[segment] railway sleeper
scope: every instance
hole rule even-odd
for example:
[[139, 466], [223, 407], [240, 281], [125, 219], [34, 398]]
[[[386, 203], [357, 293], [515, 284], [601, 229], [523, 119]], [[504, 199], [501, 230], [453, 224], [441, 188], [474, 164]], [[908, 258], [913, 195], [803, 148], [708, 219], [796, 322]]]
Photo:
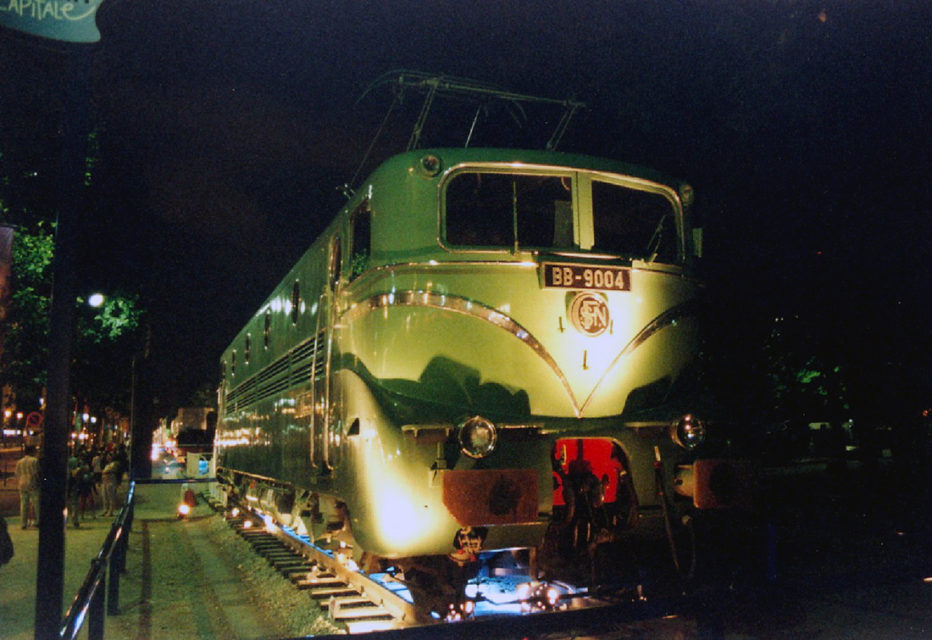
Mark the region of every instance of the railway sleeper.
[[310, 564], [307, 559], [299, 556], [278, 553], [267, 555], [263, 554], [269, 561], [277, 566], [283, 566], [281, 567], [289, 566], [306, 565], [310, 570]]
[[296, 559], [300, 559], [300, 556], [289, 550], [285, 549], [265, 548], [267, 549], [255, 549], [259, 554], [267, 558], [282, 562], [291, 561]]
[[293, 555], [286, 549], [267, 547], [259, 547], [254, 550], [261, 555], [268, 558], [289, 559], [289, 556], [293, 558]]
[[338, 586], [345, 587], [346, 583], [341, 579], [331, 576], [332, 577], [316, 578], [309, 578], [295, 583], [302, 587], [312, 589], [316, 587], [324, 588], [325, 587], [334, 587]]
[[341, 598], [346, 597], [361, 597], [358, 590], [348, 585], [344, 585], [330, 588], [311, 588], [310, 597], [316, 600], [323, 600], [337, 597]]
[[332, 620], [343, 622], [353, 620], [389, 620], [394, 619], [390, 612], [380, 605], [362, 596], [342, 598], [331, 597], [328, 602], [328, 612]]
[[345, 609], [341, 608], [336, 610], [330, 614], [331, 619], [336, 622], [342, 622], [368, 620], [393, 620], [392, 615], [386, 610], [380, 607], [375, 607], [371, 608], [355, 608]]
[[283, 565], [275, 565], [278, 570], [289, 577], [293, 575], [300, 576], [306, 575], [310, 568], [310, 566], [305, 562], [303, 563], [299, 563]]

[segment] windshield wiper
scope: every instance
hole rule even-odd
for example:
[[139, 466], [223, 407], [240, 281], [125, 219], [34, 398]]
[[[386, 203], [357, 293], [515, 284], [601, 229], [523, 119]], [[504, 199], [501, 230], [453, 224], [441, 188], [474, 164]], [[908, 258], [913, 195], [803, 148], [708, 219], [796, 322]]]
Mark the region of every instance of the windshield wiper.
[[658, 258], [660, 246], [663, 240], [663, 229], [665, 221], [670, 217], [670, 214], [666, 214], [661, 217], [647, 245], [647, 253], [649, 257], [647, 262], [653, 262]]

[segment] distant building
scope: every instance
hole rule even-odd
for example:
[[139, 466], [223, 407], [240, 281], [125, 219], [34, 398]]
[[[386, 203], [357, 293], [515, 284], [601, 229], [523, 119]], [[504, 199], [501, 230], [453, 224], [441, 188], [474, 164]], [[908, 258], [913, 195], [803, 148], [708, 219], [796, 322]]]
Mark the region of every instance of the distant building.
[[176, 418], [171, 421], [171, 432], [177, 448], [183, 454], [191, 451], [198, 452], [209, 451], [212, 447], [215, 432], [217, 412], [213, 407], [183, 407], [178, 409]]
[[194, 429], [205, 431], [209, 430], [215, 423], [216, 410], [211, 407], [182, 407], [178, 409], [176, 417], [171, 422], [171, 432], [176, 438], [182, 430]]

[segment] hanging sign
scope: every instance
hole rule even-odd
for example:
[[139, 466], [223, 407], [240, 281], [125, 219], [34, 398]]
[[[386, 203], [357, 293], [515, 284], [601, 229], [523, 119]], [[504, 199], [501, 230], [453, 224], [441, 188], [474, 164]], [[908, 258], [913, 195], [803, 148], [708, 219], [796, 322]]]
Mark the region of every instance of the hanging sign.
[[0, 25], [34, 35], [66, 42], [83, 43], [92, 43], [101, 40], [95, 21], [96, 12], [103, 0], [0, 0]]

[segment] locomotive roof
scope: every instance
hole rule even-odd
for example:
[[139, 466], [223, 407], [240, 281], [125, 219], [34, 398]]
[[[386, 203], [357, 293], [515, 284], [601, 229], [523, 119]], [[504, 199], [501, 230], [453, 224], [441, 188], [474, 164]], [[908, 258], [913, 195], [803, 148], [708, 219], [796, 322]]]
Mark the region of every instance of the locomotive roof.
[[448, 147], [418, 149], [401, 153], [387, 159], [371, 173], [367, 182], [376, 176], [386, 171], [406, 170], [421, 158], [431, 155], [438, 157], [441, 162], [440, 173], [456, 165], [470, 163], [494, 163], [541, 166], [613, 173], [653, 181], [667, 186], [679, 192], [688, 185], [685, 182], [648, 167], [597, 156], [568, 152], [511, 148], [475, 147], [468, 148]]

